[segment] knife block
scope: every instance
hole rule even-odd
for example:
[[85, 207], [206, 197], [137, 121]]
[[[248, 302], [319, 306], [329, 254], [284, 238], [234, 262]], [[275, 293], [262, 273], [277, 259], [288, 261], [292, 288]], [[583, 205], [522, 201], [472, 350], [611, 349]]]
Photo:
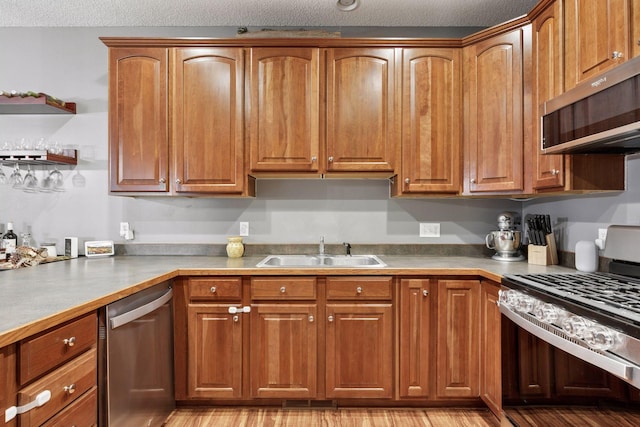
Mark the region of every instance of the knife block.
[[544, 246], [528, 244], [528, 264], [545, 265], [558, 265], [558, 257], [556, 243], [554, 234], [552, 232], [546, 236], [547, 245]]

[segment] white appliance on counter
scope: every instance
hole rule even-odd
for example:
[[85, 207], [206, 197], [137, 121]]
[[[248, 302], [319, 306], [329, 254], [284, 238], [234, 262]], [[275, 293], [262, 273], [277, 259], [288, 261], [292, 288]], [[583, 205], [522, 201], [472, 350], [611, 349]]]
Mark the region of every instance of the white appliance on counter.
[[99, 343], [101, 360], [99, 372], [102, 395], [100, 399], [99, 425], [117, 427], [161, 426], [175, 407], [173, 359], [172, 292], [171, 282], [165, 282], [142, 291], [108, 305], [102, 312], [100, 318], [100, 338]]

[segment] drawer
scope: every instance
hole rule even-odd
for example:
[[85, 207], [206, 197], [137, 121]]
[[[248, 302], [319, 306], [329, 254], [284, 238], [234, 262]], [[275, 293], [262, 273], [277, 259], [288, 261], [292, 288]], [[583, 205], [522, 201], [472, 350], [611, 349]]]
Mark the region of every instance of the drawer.
[[19, 383], [22, 385], [60, 365], [97, 344], [97, 317], [95, 312], [87, 315], [20, 341], [18, 348], [19, 354]]
[[18, 392], [18, 403], [22, 406], [35, 400], [38, 394], [46, 390], [51, 391], [51, 399], [41, 406], [19, 415], [19, 423], [20, 427], [38, 426], [79, 398], [86, 392], [97, 385], [97, 371], [96, 348], [92, 349], [28, 386]]
[[188, 279], [188, 286], [189, 298], [193, 300], [223, 300], [240, 301], [242, 293], [242, 283], [241, 278], [232, 277], [228, 278], [193, 277]]
[[300, 300], [316, 300], [316, 277], [286, 277], [253, 278], [251, 281], [251, 298], [254, 300], [262, 299], [273, 300], [291, 299]]
[[86, 427], [97, 426], [97, 387], [94, 387], [68, 406], [63, 410], [45, 423], [41, 427]]
[[327, 280], [326, 291], [328, 300], [390, 300], [392, 297], [392, 277], [360, 277], [338, 278], [329, 277]]

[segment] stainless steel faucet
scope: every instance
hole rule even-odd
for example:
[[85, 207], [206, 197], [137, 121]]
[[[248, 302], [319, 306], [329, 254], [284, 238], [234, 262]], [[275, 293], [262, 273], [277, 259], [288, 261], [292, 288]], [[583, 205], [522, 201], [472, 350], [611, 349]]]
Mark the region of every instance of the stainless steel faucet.
[[325, 254], [324, 237], [325, 236], [321, 236], [319, 247], [319, 253], [320, 255], [324, 255]]
[[351, 247], [350, 243], [346, 242], [343, 243], [343, 244], [345, 248], [346, 254], [347, 256], [351, 256]]

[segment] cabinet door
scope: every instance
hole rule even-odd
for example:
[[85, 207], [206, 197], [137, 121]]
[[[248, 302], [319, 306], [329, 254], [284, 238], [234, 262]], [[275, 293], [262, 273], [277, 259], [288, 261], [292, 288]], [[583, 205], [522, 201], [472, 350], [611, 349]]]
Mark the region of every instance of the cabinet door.
[[533, 136], [531, 145], [533, 177], [532, 189], [536, 190], [543, 188], [564, 187], [564, 158], [563, 154], [545, 155], [541, 153], [541, 117], [544, 112], [544, 103], [550, 99], [561, 94], [563, 90], [562, 59], [562, 26], [559, 0], [552, 4], [533, 21], [533, 36], [534, 74]]
[[251, 48], [250, 90], [251, 96], [250, 163], [252, 172], [267, 171], [304, 171], [317, 172], [319, 168], [319, 155], [320, 133], [319, 129], [320, 111], [320, 61], [318, 48]]
[[394, 168], [395, 154], [399, 141], [396, 119], [395, 60], [394, 48], [344, 48], [327, 50], [327, 99], [326, 168], [327, 172], [376, 172], [385, 171], [392, 172]]
[[555, 391], [558, 396], [611, 398], [612, 399], [621, 400], [625, 397], [626, 388], [625, 383], [613, 375], [591, 364], [576, 358], [557, 348], [553, 348], [553, 355], [555, 363]]
[[327, 316], [326, 335], [326, 398], [391, 398], [393, 379], [393, 312], [391, 304], [327, 304], [326, 309]]
[[416, 49], [403, 49], [402, 90], [402, 121], [403, 125], [402, 144], [402, 172], [400, 177], [403, 192], [413, 193], [415, 192], [456, 193], [460, 191], [462, 134], [461, 130], [462, 114], [461, 88], [462, 82], [461, 51], [457, 49]]
[[481, 374], [480, 385], [481, 392], [480, 395], [482, 399], [496, 416], [500, 418], [502, 414], [502, 378], [501, 349], [501, 314], [498, 305], [500, 285], [489, 281], [482, 281], [481, 296], [481, 365], [480, 370]]
[[630, 19], [631, 9], [629, 0], [601, 0], [595, 1], [573, 0], [565, 0], [564, 5], [565, 45], [565, 90], [571, 89], [581, 82], [617, 65], [630, 57], [629, 39], [630, 35]]
[[238, 48], [179, 48], [174, 50], [172, 115], [174, 151], [174, 183], [176, 192], [242, 193], [244, 186], [244, 152], [243, 148], [244, 134], [244, 51]]
[[168, 54], [166, 48], [110, 48], [109, 53], [109, 157], [110, 191], [114, 192], [129, 191], [154, 192], [165, 192], [169, 191], [168, 176], [168, 156], [169, 152], [167, 106], [167, 92]]
[[478, 280], [440, 280], [437, 285], [438, 305], [437, 348], [437, 363], [436, 387], [438, 397], [479, 397], [479, 336], [480, 332], [479, 309], [480, 284]]
[[[17, 386], [16, 381], [16, 358], [15, 345], [0, 348], [0, 414], [4, 414], [6, 409], [17, 404], [16, 390]], [[0, 416], [0, 426], [16, 426], [16, 419], [6, 422], [4, 416]]]
[[537, 337], [518, 327], [517, 332], [518, 364], [519, 366], [518, 373], [519, 395], [525, 398], [541, 397], [548, 398], [551, 396], [551, 371], [553, 362], [551, 358], [551, 346], [545, 341]]
[[431, 323], [432, 307], [431, 285], [429, 279], [402, 279], [400, 283], [400, 298], [399, 309], [400, 323], [399, 354], [399, 391], [400, 397], [430, 397], [430, 379], [432, 372], [432, 365], [431, 356], [433, 348], [432, 344]]
[[520, 29], [482, 41], [465, 49], [465, 107], [467, 116], [464, 122], [469, 124], [465, 129], [465, 157], [466, 171], [465, 190], [472, 193], [481, 192], [517, 192], [523, 190], [523, 53], [522, 47], [524, 30]]
[[187, 397], [192, 398], [239, 398], [242, 394], [242, 314], [228, 314], [229, 305], [221, 304], [189, 304], [188, 309], [188, 324]]
[[317, 309], [315, 304], [296, 304], [281, 303], [277, 304], [253, 304], [251, 315], [251, 355], [250, 370], [252, 398], [276, 398], [311, 399], [316, 397], [317, 390]]

